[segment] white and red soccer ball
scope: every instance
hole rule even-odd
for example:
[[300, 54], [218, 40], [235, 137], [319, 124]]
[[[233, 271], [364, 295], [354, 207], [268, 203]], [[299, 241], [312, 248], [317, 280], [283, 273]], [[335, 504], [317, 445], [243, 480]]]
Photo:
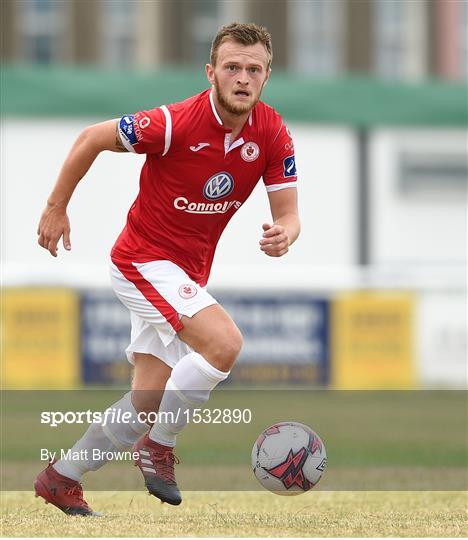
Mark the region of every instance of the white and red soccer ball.
[[254, 475], [262, 486], [271, 492], [281, 495], [297, 495], [308, 491], [316, 485], [322, 476], [327, 463], [326, 452], [324, 445], [320, 438], [315, 432], [305, 425], [297, 422], [281, 422], [273, 425], [261, 433], [254, 444], [252, 451], [252, 464]]

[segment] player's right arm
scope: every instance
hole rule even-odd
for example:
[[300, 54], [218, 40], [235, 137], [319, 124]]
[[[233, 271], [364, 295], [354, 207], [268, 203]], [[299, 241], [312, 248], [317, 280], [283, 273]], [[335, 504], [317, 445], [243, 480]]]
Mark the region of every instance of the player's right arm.
[[98, 155], [103, 151], [107, 150], [115, 152], [127, 152], [119, 134], [119, 120], [111, 120], [90, 126], [84, 129], [73, 145], [63, 165], [56, 183], [47, 200], [47, 204], [41, 216], [37, 232], [39, 245], [46, 249], [55, 257], [57, 256], [57, 244], [62, 237], [65, 250], [71, 250], [70, 235], [70, 225], [66, 210], [73, 193], [79, 182], [85, 175]]

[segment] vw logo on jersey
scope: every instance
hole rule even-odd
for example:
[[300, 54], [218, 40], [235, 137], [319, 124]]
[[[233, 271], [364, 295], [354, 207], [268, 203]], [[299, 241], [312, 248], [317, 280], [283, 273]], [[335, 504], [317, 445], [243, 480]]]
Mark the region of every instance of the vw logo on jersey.
[[227, 196], [233, 191], [234, 187], [234, 182], [233, 178], [229, 173], [225, 172], [219, 172], [208, 179], [204, 186], [203, 193], [205, 197], [210, 200], [214, 200], [222, 198]]

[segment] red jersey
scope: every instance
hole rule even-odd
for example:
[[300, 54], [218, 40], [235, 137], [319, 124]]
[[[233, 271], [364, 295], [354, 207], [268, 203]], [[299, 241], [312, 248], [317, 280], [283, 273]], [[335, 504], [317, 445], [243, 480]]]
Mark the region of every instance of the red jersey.
[[147, 262], [155, 260], [168, 260], [178, 265], [196, 282], [202, 286], [206, 286], [218, 241], [229, 220], [247, 199], [261, 177], [268, 192], [295, 186], [297, 181], [293, 143], [289, 132], [276, 110], [259, 101], [252, 111], [237, 140], [231, 141], [231, 130], [225, 128], [214, 106], [211, 90], [207, 90], [182, 102], [124, 116], [120, 120], [119, 131], [122, 142], [129, 151], [147, 154], [140, 176], [140, 191], [128, 214], [127, 223], [112, 249], [112, 258], [135, 262]]

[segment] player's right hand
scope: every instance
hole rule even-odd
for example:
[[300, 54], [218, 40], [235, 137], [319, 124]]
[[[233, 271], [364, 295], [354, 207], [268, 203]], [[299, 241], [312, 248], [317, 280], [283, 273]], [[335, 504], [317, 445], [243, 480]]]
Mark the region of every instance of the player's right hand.
[[71, 232], [69, 220], [65, 209], [55, 206], [47, 204], [41, 216], [37, 231], [38, 237], [38, 242], [40, 246], [49, 251], [52, 256], [57, 257], [58, 243], [61, 237], [63, 237], [63, 245], [66, 250], [71, 250], [70, 233]]

